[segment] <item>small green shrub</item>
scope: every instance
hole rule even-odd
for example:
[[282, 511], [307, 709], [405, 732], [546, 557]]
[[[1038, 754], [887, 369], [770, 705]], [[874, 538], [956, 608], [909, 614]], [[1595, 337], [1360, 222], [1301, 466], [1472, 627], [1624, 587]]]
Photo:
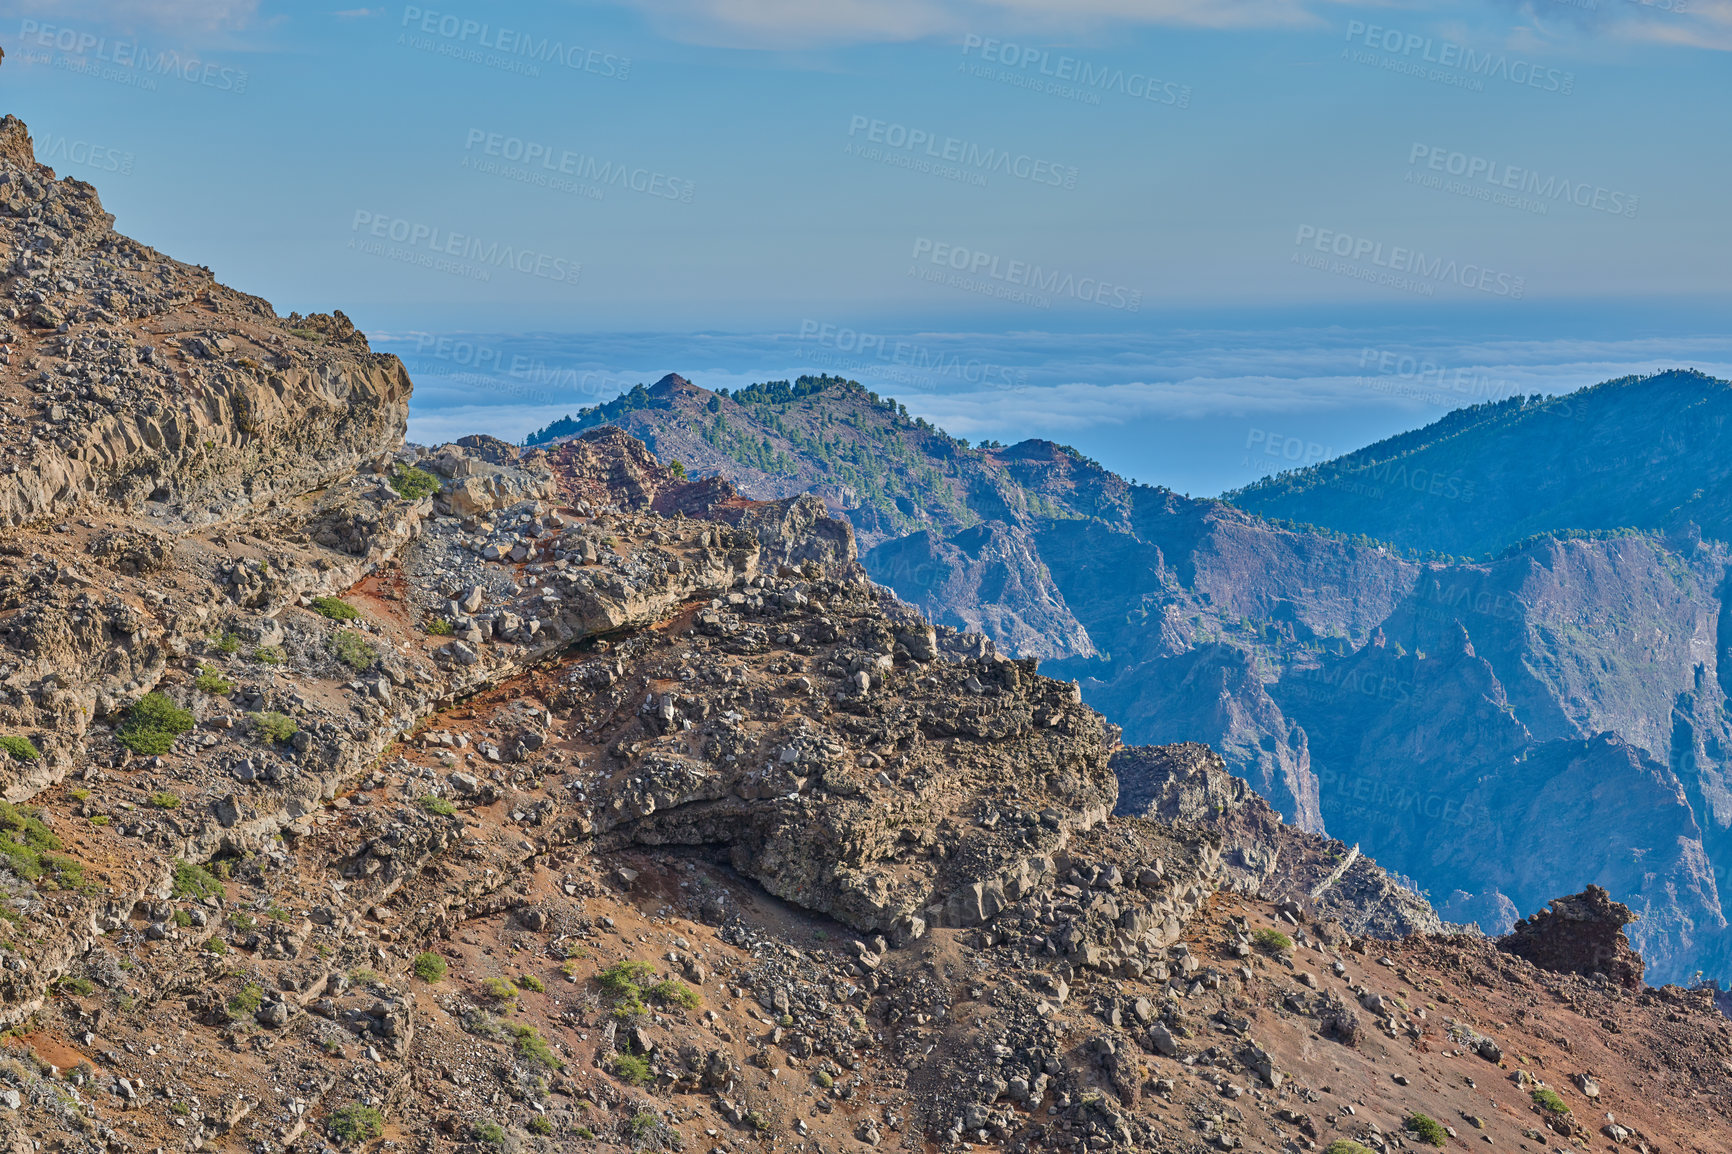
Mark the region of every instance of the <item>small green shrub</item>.
[[379, 1109], [354, 1102], [333, 1112], [328, 1123], [328, 1129], [333, 1138], [346, 1145], [368, 1141], [381, 1137], [384, 1131], [384, 1119]]
[[457, 812], [454, 806], [448, 801], [435, 795], [427, 794], [420, 798], [419, 803], [423, 810], [431, 814], [444, 817], [455, 817]]
[[595, 1136], [594, 1132], [588, 1127], [578, 1127], [575, 1132], [575, 1136], [583, 1140], [594, 1140]]
[[647, 1084], [652, 1078], [651, 1068], [647, 1059], [633, 1055], [621, 1053], [614, 1056], [612, 1068], [614, 1075], [632, 1086], [641, 1086]]
[[529, 1062], [551, 1070], [563, 1070], [563, 1063], [549, 1045], [546, 1040], [535, 1027], [527, 1025], [508, 1025], [507, 1027], [515, 1038], [517, 1051], [522, 1058]]
[[252, 733], [263, 740], [279, 744], [285, 744], [292, 740], [298, 730], [298, 725], [293, 719], [279, 712], [248, 713], [248, 719]]
[[665, 1004], [687, 1010], [695, 1010], [703, 1003], [699, 992], [678, 979], [667, 979], [654, 984], [648, 992], [651, 997]]
[[495, 1145], [503, 1145], [506, 1137], [505, 1131], [499, 1124], [491, 1122], [483, 1122], [475, 1125], [473, 1131], [475, 1138], [480, 1141]]
[[814, 1075], [814, 1079], [820, 1087], [827, 1090], [833, 1087], [834, 1083], [834, 1077], [826, 1070], [822, 1069], [818, 1069]]
[[632, 993], [640, 994], [647, 988], [654, 976], [653, 964], [641, 961], [623, 961], [610, 966], [598, 974], [597, 979], [605, 991], [617, 995]]
[[330, 644], [332, 652], [341, 663], [363, 673], [379, 663], [379, 653], [361, 633], [351, 630], [341, 630], [333, 636]]
[[411, 968], [414, 976], [427, 983], [436, 983], [443, 980], [447, 972], [447, 963], [439, 954], [429, 951], [418, 954], [412, 961]]
[[111, 819], [110, 815], [103, 814], [101, 815], [95, 815], [90, 818], [90, 823], [94, 826], [105, 826], [111, 823]]
[[194, 728], [196, 723], [192, 712], [180, 708], [160, 692], [151, 692], [130, 707], [126, 719], [117, 731], [116, 737], [120, 744], [132, 752], [142, 756], [158, 756], [170, 750], [176, 737]]
[[369, 968], [358, 968], [350, 973], [349, 978], [354, 984], [370, 986], [380, 981], [380, 975], [375, 971]]
[[257, 920], [246, 911], [236, 910], [230, 913], [226, 920], [233, 927], [242, 931], [249, 931], [257, 927]]
[[269, 666], [280, 666], [286, 659], [286, 652], [281, 646], [271, 645], [257, 647], [252, 655], [253, 661]]
[[1435, 1147], [1443, 1148], [1447, 1145], [1448, 1134], [1444, 1127], [1427, 1115], [1416, 1113], [1408, 1117], [1405, 1122], [1405, 1127], [1423, 1141]]
[[225, 940], [218, 936], [213, 936], [205, 940], [202, 947], [206, 951], [219, 956], [229, 953], [229, 948]]
[[514, 1002], [520, 993], [518, 989], [510, 980], [498, 978], [486, 978], [481, 984], [483, 994], [490, 1000], [498, 1004], [504, 1005]]
[[215, 877], [201, 865], [184, 861], [176, 864], [171, 890], [174, 897], [184, 900], [197, 900], [222, 894], [222, 886]]
[[424, 470], [398, 463], [393, 467], [389, 480], [392, 487], [406, 500], [416, 500], [430, 496], [440, 491], [441, 483], [436, 476]]
[[6, 753], [13, 760], [22, 762], [37, 760], [41, 755], [31, 741], [23, 736], [0, 736], [0, 752]]
[[336, 597], [322, 596], [311, 599], [310, 608], [315, 612], [331, 620], [338, 621], [348, 621], [358, 619], [361, 614], [354, 607]]
[[1547, 1112], [1560, 1115], [1569, 1113], [1570, 1109], [1560, 1096], [1548, 1088], [1541, 1088], [1532, 1091], [1531, 1096], [1535, 1103]]
[[91, 791], [83, 788], [79, 788], [69, 791], [70, 796], [74, 799], [80, 802], [87, 801], [91, 795]]
[[189, 928], [192, 924], [192, 919], [190, 913], [185, 910], [175, 910], [171, 917], [171, 921], [178, 927], [183, 928]]
[[175, 1115], [184, 1117], [191, 1114], [191, 1105], [184, 1099], [177, 1099], [170, 1104], [170, 1112]]
[[178, 808], [182, 803], [181, 799], [173, 793], [160, 791], [152, 793], [149, 797], [150, 804], [155, 808], [167, 810]]
[[210, 641], [210, 646], [219, 652], [228, 655], [233, 655], [239, 651], [241, 644], [239, 637], [232, 633], [226, 633], [213, 637]]
[[530, 1119], [526, 1126], [530, 1132], [539, 1136], [547, 1136], [553, 1134], [554, 1130], [552, 1122], [546, 1117], [542, 1115], [537, 1115]]
[[91, 980], [80, 977], [64, 977], [54, 984], [57, 993], [79, 996], [89, 996], [95, 992], [96, 986]]
[[628, 1125], [632, 1137], [636, 1140], [640, 1140], [646, 1137], [656, 1129], [661, 1123], [660, 1115], [648, 1110], [640, 1110], [631, 1119]]
[[612, 1014], [618, 1019], [632, 1019], [647, 1012], [643, 997], [653, 984], [654, 968], [650, 963], [639, 961], [623, 961], [606, 968], [596, 977], [604, 992], [613, 1002]]
[[681, 461], [675, 459], [670, 462], [669, 467], [670, 470], [677, 479], [684, 480], [687, 476], [687, 468]]
[[1293, 940], [1287, 935], [1277, 930], [1267, 928], [1256, 931], [1252, 936], [1256, 947], [1267, 954], [1276, 954], [1290, 951], [1293, 947]]
[[14, 873], [25, 880], [34, 881], [53, 869], [56, 852], [63, 848], [61, 840], [41, 821], [38, 811], [0, 801], [0, 852]]
[[233, 691], [234, 685], [221, 676], [217, 671], [201, 665], [195, 685], [198, 690], [208, 695], [217, 696], [225, 696]]
[[229, 999], [227, 1005], [229, 1010], [235, 1013], [249, 1015], [255, 1013], [262, 1007], [264, 1000], [264, 991], [256, 984], [248, 983], [241, 991]]
[[426, 624], [426, 632], [432, 635], [444, 637], [453, 635], [454, 628], [451, 622], [443, 617], [431, 617]]
[[529, 990], [536, 993], [546, 993], [545, 983], [537, 976], [532, 974], [523, 974], [516, 979], [516, 984], [522, 989]]
[[1332, 1142], [1325, 1149], [1324, 1154], [1376, 1154], [1370, 1148], [1349, 1139], [1339, 1139]]

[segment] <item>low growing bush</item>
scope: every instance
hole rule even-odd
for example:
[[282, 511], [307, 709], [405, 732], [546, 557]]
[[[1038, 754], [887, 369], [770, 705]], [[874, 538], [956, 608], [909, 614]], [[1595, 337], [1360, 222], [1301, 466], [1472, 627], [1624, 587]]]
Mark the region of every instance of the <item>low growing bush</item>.
[[170, 750], [176, 737], [193, 729], [196, 723], [192, 713], [177, 706], [161, 692], [151, 692], [128, 709], [127, 717], [117, 731], [116, 737], [120, 744], [132, 752], [142, 756], [158, 756]]
[[321, 596], [311, 599], [310, 607], [313, 611], [331, 620], [338, 621], [348, 621], [358, 619], [361, 614], [354, 607], [338, 598], [329, 596]]
[[248, 718], [253, 734], [261, 739], [280, 744], [285, 744], [292, 740], [298, 730], [298, 726], [294, 720], [286, 715], [276, 712], [249, 713]]
[[441, 482], [435, 475], [420, 469], [399, 463], [394, 466], [390, 475], [389, 482], [395, 491], [406, 500], [416, 500], [433, 495], [441, 489]]
[[0, 736], [0, 752], [4, 752], [13, 760], [22, 762], [37, 760], [41, 755], [33, 743], [23, 736]]
[[1448, 1134], [1444, 1127], [1427, 1115], [1416, 1113], [1408, 1117], [1405, 1122], [1405, 1127], [1423, 1141], [1435, 1147], [1443, 1148], [1447, 1145]]

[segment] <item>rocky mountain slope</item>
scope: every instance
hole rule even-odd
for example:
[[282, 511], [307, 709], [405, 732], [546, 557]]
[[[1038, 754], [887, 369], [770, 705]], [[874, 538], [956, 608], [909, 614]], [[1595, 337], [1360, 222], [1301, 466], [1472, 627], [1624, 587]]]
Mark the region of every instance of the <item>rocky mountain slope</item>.
[[[1720, 892], [1732, 849], [1732, 798], [1725, 786], [1732, 731], [1727, 714], [1727, 547], [1693, 532], [1539, 536], [1489, 562], [1425, 561], [1369, 539], [1283, 527], [1224, 504], [1133, 484], [1050, 442], [970, 447], [916, 421], [855, 385], [824, 377], [718, 395], [673, 377], [572, 423], [616, 423], [695, 474], [725, 474], [754, 497], [813, 492], [862, 530], [866, 571], [937, 622], [984, 632], [1009, 652], [1042, 657], [1138, 743], [1207, 742], [1294, 824], [1359, 844], [1462, 919], [1495, 934], [1578, 879], [1595, 881], [1644, 914], [1631, 931], [1656, 975], [1685, 981], [1698, 971], [1732, 980], [1732, 948]], [[837, 489], [832, 480], [877, 439], [887, 445], [881, 489]], [[1649, 388], [1696, 388], [1710, 405], [1720, 385], [1684, 376], [1656, 380]]]
[[[529, 454], [484, 436], [426, 449], [402, 443], [402, 394], [357, 381], [408, 382], [332, 317], [278, 322], [262, 302], [247, 322], [215, 311], [200, 340], [285, 348], [337, 381], [309, 460], [286, 466], [294, 433], [206, 400], [227, 366], [185, 367], [138, 397], [158, 429], [187, 428], [264, 468], [251, 491], [169, 437], [141, 444], [127, 467], [154, 487], [79, 482], [6, 533], [0, 561], [0, 1139], [6, 1151], [554, 1150], [1003, 1149], [1014, 1151], [1396, 1148], [1482, 1136], [1495, 1147], [1607, 1142], [1647, 1150], [1732, 1150], [1731, 1030], [1708, 992], [1643, 986], [1620, 931], [1628, 916], [1592, 890], [1529, 922], [1508, 948], [1457, 933], [1352, 847], [1285, 824], [1205, 747], [1129, 748], [1071, 684], [1001, 654], [987, 637], [932, 625], [862, 573], [851, 529], [808, 495], [756, 502], [722, 481], [685, 479], [616, 429]], [[157, 344], [150, 319], [89, 310], [78, 280], [37, 278], [18, 258], [57, 225], [31, 206], [93, 195], [31, 163], [16, 122], [3, 184], [37, 190], [8, 216], [10, 290], [61, 319], [20, 326], [0, 380], [23, 397], [33, 374], [99, 380], [109, 357]], [[141, 249], [139, 277], [171, 288], [194, 275]], [[45, 441], [53, 416], [26, 406], [25, 426]], [[342, 430], [382, 429], [368, 453]], [[266, 388], [291, 396], [293, 367]]]
[[1621, 378], [1557, 398], [1518, 398], [1461, 409], [1430, 425], [1332, 460], [1267, 479], [1224, 496], [1236, 506], [1263, 515], [1365, 535], [1419, 551], [1490, 557], [1536, 533], [1632, 529], [1703, 534], [1722, 541], [1732, 540], [1732, 385], [1694, 372], [1673, 371], [1646, 377]]

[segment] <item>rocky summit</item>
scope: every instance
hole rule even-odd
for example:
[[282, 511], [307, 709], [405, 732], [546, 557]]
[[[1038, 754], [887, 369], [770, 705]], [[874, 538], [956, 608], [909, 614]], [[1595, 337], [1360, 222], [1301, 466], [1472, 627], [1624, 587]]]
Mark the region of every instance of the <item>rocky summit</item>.
[[0, 1141], [9, 1152], [376, 1150], [1016, 1151], [1381, 1150], [1435, 1146], [1732, 1150], [1732, 1030], [1708, 989], [1650, 988], [1627, 963], [1626, 911], [1590, 888], [1497, 942], [1448, 924], [1356, 847], [1288, 823], [1208, 746], [1128, 747], [1079, 690], [979, 633], [932, 621], [866, 576], [852, 527], [810, 494], [754, 501], [723, 479], [690, 480], [617, 428], [526, 451], [482, 435], [431, 448], [404, 443], [408, 377], [336, 313], [290, 318], [114, 232], [92, 188], [35, 164], [23, 124], [6, 120], [0, 162], [7, 298], [0, 410], [9, 432], [0, 504]]

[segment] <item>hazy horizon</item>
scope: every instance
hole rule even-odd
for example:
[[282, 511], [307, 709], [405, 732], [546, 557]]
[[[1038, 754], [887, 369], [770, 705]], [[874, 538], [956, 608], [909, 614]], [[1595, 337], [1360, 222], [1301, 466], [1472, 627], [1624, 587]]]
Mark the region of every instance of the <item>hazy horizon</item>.
[[[1054, 17], [1018, 0], [904, 0], [873, 6], [667, 0], [311, 9], [260, 0], [71, 0], [4, 7], [0, 80], [46, 163], [96, 185], [121, 230], [273, 302], [279, 312], [342, 309], [383, 348], [407, 353], [418, 384], [411, 435], [486, 431], [510, 437], [671, 370], [713, 386], [826, 370], [856, 377], [963, 437], [1062, 439], [1130, 477], [1213, 493], [1327, 451], [1344, 452], [1500, 390], [1554, 392], [1669, 366], [1732, 374], [1722, 321], [1732, 297], [1725, 149], [1732, 3], [1502, 2], [1393, 8], [1292, 0], [1087, 0]], [[540, 385], [415, 351], [416, 335], [533, 347], [545, 370]], [[1428, 386], [1422, 364], [1465, 378], [1468, 392]], [[1272, 463], [1245, 451], [1275, 443]]]

